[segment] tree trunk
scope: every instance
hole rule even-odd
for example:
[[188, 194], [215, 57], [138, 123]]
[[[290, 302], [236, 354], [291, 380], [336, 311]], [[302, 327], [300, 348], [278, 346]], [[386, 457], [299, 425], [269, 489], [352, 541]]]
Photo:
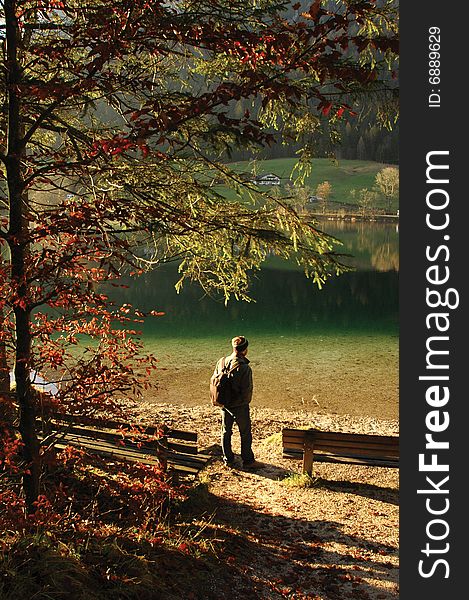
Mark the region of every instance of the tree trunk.
[[[0, 399], [3, 394], [8, 394], [10, 391], [10, 376], [5, 343], [0, 342]], [[3, 312], [4, 311], [0, 310], [0, 320], [3, 320]]]
[[2, 394], [8, 394], [10, 391], [10, 376], [9, 371], [4, 344], [0, 344], [0, 398]]
[[31, 359], [31, 316], [28, 304], [28, 288], [26, 268], [26, 259], [29, 246], [27, 212], [27, 197], [22, 170], [22, 159], [26, 153], [23, 136], [23, 126], [21, 118], [20, 86], [22, 78], [22, 72], [19, 59], [20, 35], [16, 16], [17, 6], [16, 0], [5, 0], [4, 6], [7, 58], [6, 84], [8, 103], [8, 116], [7, 149], [5, 160], [9, 200], [10, 224], [8, 238], [11, 260], [11, 278], [15, 318], [16, 350], [14, 373], [16, 384], [16, 393], [20, 414], [19, 430], [22, 438], [25, 467], [23, 478], [23, 486], [28, 512], [32, 512], [39, 493], [40, 463], [40, 449], [35, 426], [35, 410], [30, 379]]
[[[10, 392], [10, 372], [6, 344], [4, 341], [0, 341], [0, 399], [3, 400], [3, 398], [9, 396]], [[0, 248], [0, 262], [6, 264], [10, 261], [7, 256], [7, 252], [4, 251], [4, 248]], [[0, 307], [0, 324], [4, 322], [5, 314], [4, 309]]]
[[23, 477], [23, 486], [28, 512], [34, 512], [34, 504], [39, 494], [39, 484], [41, 467], [40, 463], [39, 442], [37, 437], [35, 419], [35, 411], [30, 380], [30, 356], [31, 350], [30, 317], [29, 311], [15, 308], [17, 345], [15, 368], [16, 392], [20, 413], [19, 429], [23, 444], [23, 458], [26, 464], [26, 468]]

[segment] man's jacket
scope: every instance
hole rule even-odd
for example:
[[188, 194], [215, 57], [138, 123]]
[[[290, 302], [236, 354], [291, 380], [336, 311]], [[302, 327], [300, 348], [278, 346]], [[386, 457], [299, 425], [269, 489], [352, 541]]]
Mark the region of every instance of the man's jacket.
[[[252, 371], [247, 358], [243, 356], [233, 353], [225, 358], [225, 367], [232, 371], [230, 376], [232, 388], [232, 397], [231, 401], [227, 407], [233, 407], [245, 405], [250, 403], [252, 399], [253, 387]], [[218, 360], [214, 373], [220, 372], [222, 359]]]

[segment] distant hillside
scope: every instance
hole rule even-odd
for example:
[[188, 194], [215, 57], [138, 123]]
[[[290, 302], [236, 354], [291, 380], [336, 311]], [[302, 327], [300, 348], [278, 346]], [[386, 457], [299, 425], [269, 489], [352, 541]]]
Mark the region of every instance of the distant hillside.
[[[335, 161], [324, 158], [320, 158], [312, 160], [312, 170], [310, 175], [306, 177], [304, 185], [311, 189], [313, 195], [318, 184], [328, 180], [332, 187], [330, 202], [350, 202], [350, 193], [352, 189], [372, 188], [375, 182], [376, 174], [385, 167], [390, 165], [370, 161], [350, 160], [341, 160]], [[253, 173], [253, 168], [258, 174], [265, 173], [274, 173], [281, 178], [281, 190], [288, 184], [292, 184], [295, 176], [293, 171], [297, 161], [293, 158], [280, 158], [255, 162], [241, 161], [229, 165], [239, 172]]]

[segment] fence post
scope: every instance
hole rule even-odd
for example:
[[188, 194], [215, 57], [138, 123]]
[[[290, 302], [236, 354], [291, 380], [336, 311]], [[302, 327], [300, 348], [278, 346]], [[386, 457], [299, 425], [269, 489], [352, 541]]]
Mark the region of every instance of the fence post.
[[303, 473], [312, 474], [313, 459], [314, 453], [314, 430], [309, 430], [305, 432], [304, 444], [303, 463]]

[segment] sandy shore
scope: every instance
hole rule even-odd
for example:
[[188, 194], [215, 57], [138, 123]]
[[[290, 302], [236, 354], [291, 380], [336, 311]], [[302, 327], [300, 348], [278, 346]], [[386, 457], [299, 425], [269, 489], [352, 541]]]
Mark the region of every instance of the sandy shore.
[[[372, 433], [386, 435], [399, 435], [399, 422], [395, 419], [387, 419], [370, 416], [358, 416], [347, 414], [337, 414], [321, 411], [295, 410], [267, 408], [258, 406], [253, 401], [251, 409], [254, 443], [262, 441], [276, 433], [280, 433], [283, 427], [315, 427], [326, 430], [335, 431], [346, 431], [360, 433]], [[174, 404], [165, 402], [158, 402], [149, 397], [134, 410], [139, 419], [149, 424], [156, 421], [163, 421], [170, 426], [197, 431], [199, 436], [199, 448], [208, 447], [219, 442], [219, 410], [211, 406], [207, 403], [203, 405]]]
[[[367, 345], [364, 341], [359, 355], [351, 344], [337, 349], [337, 343], [329, 345], [327, 341], [319, 348], [311, 348], [307, 344], [299, 349], [295, 346], [291, 348], [282, 346], [282, 357], [278, 358], [280, 351], [273, 342], [268, 348], [259, 349], [250, 356], [254, 380], [253, 407], [292, 411], [303, 411], [354, 416], [358, 418], [364, 415], [381, 419], [398, 419], [398, 359], [395, 349], [381, 349], [377, 342], [370, 340]], [[209, 379], [218, 356], [210, 347], [211, 354], [191, 356], [187, 348], [170, 348], [167, 354], [160, 353], [160, 367], [153, 375], [151, 381], [156, 387], [145, 392], [145, 401], [153, 403], [163, 402], [178, 406], [205, 406], [209, 401]]]

